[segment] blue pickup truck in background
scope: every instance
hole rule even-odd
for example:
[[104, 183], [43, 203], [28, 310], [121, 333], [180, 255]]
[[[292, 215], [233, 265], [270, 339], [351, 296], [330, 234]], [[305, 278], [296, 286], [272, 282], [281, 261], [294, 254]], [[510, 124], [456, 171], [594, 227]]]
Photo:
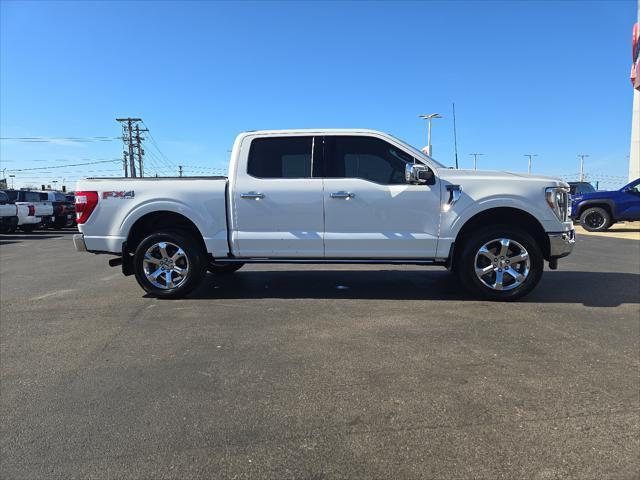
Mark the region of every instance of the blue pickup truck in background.
[[585, 193], [576, 192], [572, 199], [571, 218], [578, 221], [587, 231], [605, 231], [616, 222], [640, 220], [640, 178], [615, 191], [596, 191]]

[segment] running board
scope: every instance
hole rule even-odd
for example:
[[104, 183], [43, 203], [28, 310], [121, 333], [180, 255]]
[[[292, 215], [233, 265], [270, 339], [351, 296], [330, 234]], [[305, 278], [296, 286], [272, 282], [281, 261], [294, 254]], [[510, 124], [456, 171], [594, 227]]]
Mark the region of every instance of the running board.
[[446, 259], [439, 260], [435, 259], [343, 259], [330, 258], [324, 259], [309, 259], [287, 258], [220, 258], [214, 260], [215, 265], [235, 264], [239, 263], [250, 264], [250, 263], [257, 264], [387, 264], [410, 265], [429, 265], [446, 266]]

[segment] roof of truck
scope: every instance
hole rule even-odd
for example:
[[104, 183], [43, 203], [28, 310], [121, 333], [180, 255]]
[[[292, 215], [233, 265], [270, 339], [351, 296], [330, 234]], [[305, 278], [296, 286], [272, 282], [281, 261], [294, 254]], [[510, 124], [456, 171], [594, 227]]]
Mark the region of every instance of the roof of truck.
[[302, 133], [361, 133], [376, 134], [389, 135], [387, 133], [370, 129], [357, 128], [339, 129], [316, 128], [314, 129], [292, 129], [270, 130], [254, 130], [243, 132], [249, 134], [271, 134]]

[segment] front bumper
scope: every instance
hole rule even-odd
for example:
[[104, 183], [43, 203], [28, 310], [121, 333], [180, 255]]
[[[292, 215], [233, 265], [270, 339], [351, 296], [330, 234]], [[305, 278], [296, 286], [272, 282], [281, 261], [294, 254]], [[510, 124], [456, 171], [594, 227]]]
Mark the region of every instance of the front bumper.
[[568, 256], [572, 251], [575, 244], [575, 231], [573, 228], [565, 232], [560, 232], [548, 233], [550, 246], [550, 258], [560, 258]]
[[88, 251], [84, 240], [84, 235], [82, 234], [74, 234], [73, 237], [73, 241], [76, 251], [81, 252], [86, 252]]

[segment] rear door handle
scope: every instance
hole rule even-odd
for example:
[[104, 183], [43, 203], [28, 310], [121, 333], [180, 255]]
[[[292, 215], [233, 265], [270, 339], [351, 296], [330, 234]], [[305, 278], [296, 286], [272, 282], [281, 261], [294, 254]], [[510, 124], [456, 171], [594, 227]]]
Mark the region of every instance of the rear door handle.
[[332, 198], [339, 199], [347, 199], [347, 200], [355, 197], [355, 194], [350, 192], [340, 191], [338, 192], [334, 192], [330, 194], [331, 199]]
[[262, 199], [266, 196], [262, 193], [256, 192], [251, 192], [243, 193], [239, 196], [244, 199], [253, 199], [255, 200]]

